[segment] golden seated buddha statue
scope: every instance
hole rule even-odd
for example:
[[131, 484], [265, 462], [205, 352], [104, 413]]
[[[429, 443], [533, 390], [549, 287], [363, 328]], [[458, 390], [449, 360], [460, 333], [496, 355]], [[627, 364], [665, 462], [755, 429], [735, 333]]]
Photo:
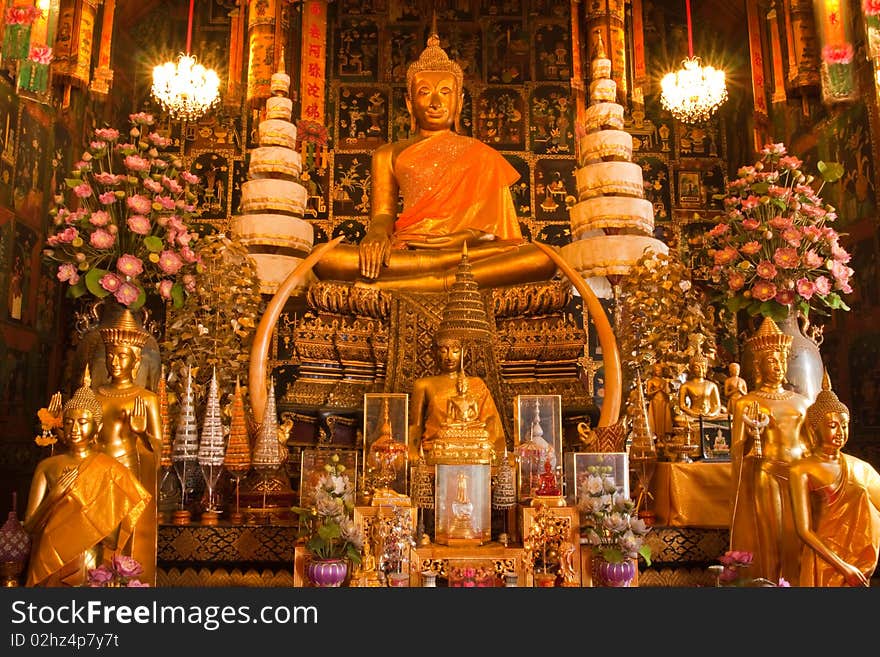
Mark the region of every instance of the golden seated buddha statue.
[[[497, 151], [474, 138], [455, 134], [463, 104], [463, 71], [439, 46], [439, 38], [433, 33], [419, 59], [407, 69], [407, 104], [415, 136], [382, 146], [373, 153], [371, 172], [371, 216], [368, 230], [359, 245], [341, 245], [329, 251], [315, 267], [315, 274], [322, 280], [358, 281], [385, 289], [404, 289], [434, 292], [447, 290], [453, 281], [463, 244], [467, 243], [475, 277], [482, 288], [548, 280], [557, 272], [555, 263], [543, 250], [523, 240], [509, 188], [518, 178], [517, 172]], [[397, 213], [399, 194], [403, 195], [403, 212]]]

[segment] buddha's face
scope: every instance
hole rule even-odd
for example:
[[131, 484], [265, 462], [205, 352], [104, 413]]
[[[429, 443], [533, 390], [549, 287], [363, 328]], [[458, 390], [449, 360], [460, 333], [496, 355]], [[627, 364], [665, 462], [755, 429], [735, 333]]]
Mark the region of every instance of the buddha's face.
[[100, 427], [96, 422], [91, 411], [81, 408], [70, 408], [64, 412], [62, 423], [65, 439], [67, 443], [70, 447], [78, 447], [88, 445], [96, 434]]
[[787, 359], [785, 355], [778, 351], [767, 352], [760, 360], [759, 358], [758, 367], [762, 382], [772, 385], [777, 385], [783, 382], [787, 366]]
[[462, 348], [461, 343], [457, 340], [442, 340], [435, 346], [435, 355], [438, 367], [444, 372], [448, 373], [456, 371], [460, 365], [462, 354]]
[[124, 378], [132, 378], [136, 369], [140, 363], [140, 354], [137, 350], [127, 346], [113, 345], [106, 346], [107, 364], [107, 369], [111, 379], [116, 380]]
[[408, 110], [414, 115], [418, 127], [424, 130], [434, 131], [447, 129], [453, 126], [457, 115], [460, 111], [461, 100], [456, 79], [452, 73], [440, 71], [425, 71], [414, 74], [407, 102]]
[[692, 375], [696, 378], [704, 378], [707, 370], [707, 367], [705, 363], [701, 361], [691, 361], [691, 371]]
[[653, 367], [653, 374], [658, 377], [662, 377], [663, 373], [663, 366], [659, 364], [655, 364]]
[[829, 412], [824, 415], [817, 424], [816, 429], [820, 439], [820, 444], [826, 447], [831, 447], [835, 450], [840, 450], [846, 444], [848, 437], [849, 418], [846, 413], [838, 412]]
[[730, 376], [734, 377], [738, 377], [740, 373], [740, 365], [737, 363], [731, 363], [729, 366], [729, 372]]

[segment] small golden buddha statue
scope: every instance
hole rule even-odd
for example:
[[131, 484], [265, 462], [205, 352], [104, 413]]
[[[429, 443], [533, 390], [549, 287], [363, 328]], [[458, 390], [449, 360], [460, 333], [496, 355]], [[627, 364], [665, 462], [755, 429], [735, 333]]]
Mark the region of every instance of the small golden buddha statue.
[[869, 586], [869, 580], [877, 566], [880, 547], [880, 475], [869, 463], [841, 451], [848, 441], [850, 412], [832, 391], [826, 370], [822, 388], [815, 401], [807, 410], [807, 425], [814, 445], [811, 454], [792, 463], [789, 482], [796, 530], [803, 542], [799, 586]]
[[449, 528], [448, 535], [450, 539], [473, 539], [475, 536], [473, 525], [473, 516], [474, 506], [470, 499], [468, 491], [468, 476], [463, 472], [459, 472], [457, 476], [456, 485], [456, 497], [452, 504], [452, 512], [453, 518]]
[[432, 447], [443, 429], [450, 427], [472, 426], [485, 433], [497, 459], [505, 453], [505, 437], [497, 408], [488, 388], [481, 377], [465, 375], [463, 369], [464, 352], [461, 340], [440, 335], [434, 341], [434, 355], [441, 374], [419, 378], [414, 382], [410, 402], [410, 462], [417, 462], [422, 450], [428, 465], [432, 463]]
[[748, 392], [747, 382], [740, 375], [741, 368], [739, 363], [735, 362], [731, 362], [728, 367], [729, 376], [725, 380], [723, 386], [724, 397], [728, 409], [732, 409], [737, 399]]
[[156, 543], [158, 516], [155, 502], [161, 451], [162, 428], [158, 395], [135, 383], [135, 375], [141, 361], [141, 349], [150, 335], [136, 323], [130, 311], [126, 310], [109, 326], [100, 329], [107, 356], [107, 370], [111, 381], [97, 387], [96, 396], [103, 409], [104, 422], [97, 441], [97, 448], [129, 468], [152, 496], [150, 505], [140, 520], [132, 538], [132, 554], [144, 567], [144, 582], [155, 584]]
[[678, 399], [680, 411], [686, 416], [697, 420], [701, 417], [709, 419], [713, 419], [727, 416], [727, 409], [722, 405], [718, 385], [712, 381], [705, 378], [708, 367], [708, 360], [702, 356], [694, 356], [690, 362], [689, 375], [686, 381], [680, 386]]
[[46, 458], [38, 464], [32, 479], [25, 518], [24, 527], [34, 538], [28, 569], [27, 586], [81, 586], [87, 584], [87, 571], [109, 562], [114, 551], [130, 552], [130, 539], [137, 523], [151, 501], [151, 496], [130, 470], [113, 458], [94, 449], [94, 441], [102, 427], [103, 417], [102, 407], [90, 387], [87, 368], [83, 384], [62, 408], [61, 438], [67, 448], [66, 452]]
[[800, 394], [784, 389], [783, 385], [792, 338], [782, 333], [772, 319], [766, 317], [757, 333], [747, 341], [754, 355], [757, 374], [757, 387], [737, 400], [733, 409], [731, 439], [731, 465], [735, 491], [731, 524], [731, 550], [749, 551], [755, 556], [747, 576], [762, 577], [776, 584], [781, 576], [791, 584], [799, 581], [800, 554], [802, 545], [795, 529], [788, 488], [789, 466], [808, 451], [808, 442], [804, 426], [809, 400]]
[[661, 441], [665, 440], [668, 435], [672, 433], [673, 425], [671, 398], [671, 388], [669, 380], [664, 376], [664, 368], [662, 363], [655, 363], [652, 367], [652, 376], [645, 381], [645, 396], [647, 400], [648, 420], [649, 433]]
[[[447, 57], [435, 32], [428, 40], [427, 48], [407, 70], [407, 107], [411, 117], [413, 137], [377, 148], [372, 157], [371, 180], [371, 218], [366, 234], [358, 246], [338, 245], [317, 264], [314, 271], [320, 279], [375, 282], [378, 287], [437, 292], [449, 289], [463, 244], [469, 245], [475, 277], [481, 285], [492, 287], [548, 280], [556, 273], [556, 266], [541, 250], [523, 239], [509, 188], [519, 177], [514, 168], [495, 150], [476, 139], [456, 134], [456, 130], [463, 104], [463, 73], [461, 67]], [[403, 194], [403, 212], [398, 215], [398, 195]]]

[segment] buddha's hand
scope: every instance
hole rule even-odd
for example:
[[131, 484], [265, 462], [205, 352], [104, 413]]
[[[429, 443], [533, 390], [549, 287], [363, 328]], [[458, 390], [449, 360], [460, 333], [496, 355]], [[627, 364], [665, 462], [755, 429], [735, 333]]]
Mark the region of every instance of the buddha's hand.
[[137, 434], [142, 434], [146, 432], [147, 428], [147, 416], [146, 405], [142, 397], [138, 396], [134, 400], [132, 410], [128, 418], [131, 431]]
[[844, 567], [844, 577], [847, 585], [854, 587], [865, 587], [869, 586], [869, 582], [866, 576], [862, 573], [860, 569], [853, 565], [845, 562]]
[[472, 229], [459, 230], [446, 235], [430, 236], [420, 240], [407, 241], [407, 246], [416, 249], [435, 249], [454, 248], [459, 247], [465, 243], [472, 244], [477, 242], [494, 238], [491, 234], [486, 233]]
[[369, 279], [375, 279], [379, 277], [381, 265], [389, 266], [391, 251], [391, 240], [387, 234], [372, 234], [368, 232], [359, 244], [359, 265], [361, 275]]

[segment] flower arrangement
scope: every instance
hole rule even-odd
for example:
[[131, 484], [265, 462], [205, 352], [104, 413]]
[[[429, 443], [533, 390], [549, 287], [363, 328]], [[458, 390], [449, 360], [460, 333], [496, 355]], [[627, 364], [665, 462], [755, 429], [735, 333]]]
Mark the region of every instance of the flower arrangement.
[[880, 0], [863, 0], [862, 5], [866, 27], [869, 56], [873, 58], [880, 56]]
[[299, 538], [306, 538], [306, 547], [314, 557], [321, 560], [346, 558], [355, 563], [360, 563], [360, 555], [364, 540], [363, 529], [352, 520], [355, 497], [354, 485], [346, 472], [346, 468], [340, 461], [338, 454], [334, 454], [324, 467], [325, 471], [316, 484], [314, 505], [308, 508], [294, 507], [293, 511], [299, 515]]
[[121, 304], [133, 310], [140, 308], [151, 293], [181, 308], [186, 295], [195, 290], [199, 259], [195, 249], [197, 238], [189, 223], [195, 211], [197, 176], [181, 170], [182, 164], [177, 158], [160, 156], [159, 150], [170, 145], [169, 139], [149, 130], [155, 119], [148, 113], [131, 114], [130, 142], [120, 143], [120, 131], [110, 128], [95, 129], [94, 139], [66, 183], [73, 203], [68, 204], [64, 195], [57, 196], [50, 212], [57, 231], [47, 238], [44, 257], [57, 263], [57, 279], [68, 284], [68, 295], [76, 298], [89, 293], [98, 299], [111, 295]]
[[540, 502], [536, 504], [536, 512], [528, 532], [523, 541], [524, 550], [523, 561], [528, 570], [547, 574], [555, 571], [559, 565], [559, 549], [565, 537], [559, 523], [559, 518], [552, 513], [545, 503]]
[[7, 8], [4, 15], [5, 31], [2, 49], [2, 59], [23, 59], [27, 58], [32, 24], [43, 15], [42, 10], [34, 6], [13, 6]]
[[582, 515], [582, 532], [594, 551], [600, 554], [604, 560], [610, 563], [620, 563], [627, 559], [637, 559], [640, 555], [650, 567], [651, 561], [651, 548], [643, 541], [650, 528], [644, 522], [635, 516], [635, 504], [629, 497], [621, 494], [611, 473], [612, 466], [594, 465], [587, 468], [586, 476], [580, 491], [577, 506]]
[[852, 64], [854, 53], [853, 46], [847, 42], [840, 45], [828, 44], [822, 48], [821, 55], [823, 66], [823, 72], [826, 78], [824, 87], [827, 94], [833, 98], [847, 97], [855, 91], [855, 82]]
[[121, 555], [113, 555], [110, 566], [102, 565], [88, 571], [88, 587], [149, 587], [149, 584], [141, 582], [137, 577], [143, 573], [143, 568], [139, 561], [132, 557]]
[[847, 264], [851, 256], [839, 242], [840, 235], [829, 225], [837, 218], [835, 207], [823, 203], [819, 194], [825, 183], [837, 181], [843, 173], [841, 164], [818, 162], [818, 170], [824, 181], [817, 191], [811, 184], [815, 178], [802, 172], [802, 160], [787, 154], [784, 144], [766, 144], [756, 165], [739, 168], [737, 179], [729, 183], [725, 205], [726, 213], [720, 222], [704, 235], [702, 256], [710, 269], [711, 282], [718, 290], [728, 309], [734, 313], [745, 308], [751, 316], [759, 315], [781, 321], [793, 307], [806, 315], [812, 310], [827, 314], [822, 308], [849, 310], [840, 295], [851, 293], [850, 278], [854, 272]]
[[747, 577], [741, 572], [753, 563], [753, 553], [746, 551], [739, 551], [729, 550], [720, 557], [720, 565], [710, 565], [709, 569], [716, 579], [716, 586], [765, 587], [789, 587], [790, 585], [784, 578], [780, 578], [778, 582], [774, 583], [765, 578], [755, 578]]

